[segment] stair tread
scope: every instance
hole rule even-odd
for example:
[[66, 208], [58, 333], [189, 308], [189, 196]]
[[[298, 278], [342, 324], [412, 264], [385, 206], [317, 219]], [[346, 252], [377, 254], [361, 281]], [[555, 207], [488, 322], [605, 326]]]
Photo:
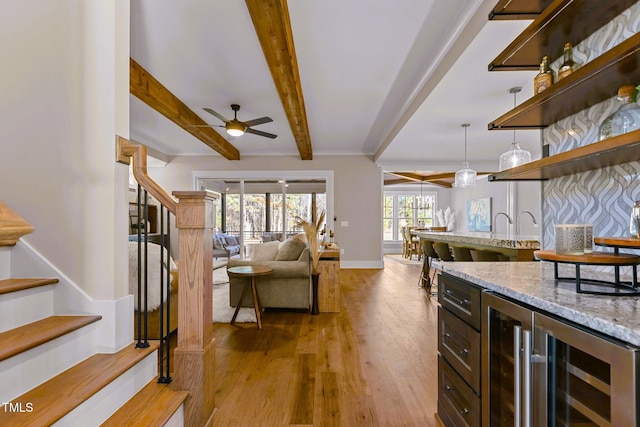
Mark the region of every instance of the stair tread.
[[60, 281], [56, 278], [10, 278], [0, 280], [0, 294], [2, 294], [43, 286], [57, 283]]
[[15, 399], [11, 402], [25, 404], [30, 403], [33, 408], [33, 412], [0, 412], [0, 425], [51, 425], [59, 420], [158, 348], [158, 342], [154, 340], [148, 348], [138, 349], [133, 344], [114, 354], [97, 354], [90, 357]]
[[167, 422], [189, 395], [188, 391], [176, 391], [171, 389], [169, 385], [165, 384], [158, 384], [157, 379], [149, 383], [108, 419], [102, 425], [102, 427], [118, 427], [126, 425], [162, 426]]
[[2, 342], [0, 349], [0, 361], [5, 360], [9, 358], [66, 334], [101, 319], [100, 315], [85, 315], [81, 316], [52, 316], [0, 333], [0, 342]]

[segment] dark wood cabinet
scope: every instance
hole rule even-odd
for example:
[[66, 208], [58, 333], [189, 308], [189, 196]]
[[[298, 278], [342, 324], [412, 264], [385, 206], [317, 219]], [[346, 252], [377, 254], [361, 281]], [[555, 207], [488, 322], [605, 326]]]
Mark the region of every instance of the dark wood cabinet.
[[438, 415], [446, 427], [479, 426], [481, 418], [481, 334], [480, 329], [481, 311], [481, 288], [446, 274], [440, 274], [438, 281], [439, 290], [438, 299], [441, 306], [438, 310], [438, 348], [440, 356], [438, 360], [439, 383], [438, 394]]

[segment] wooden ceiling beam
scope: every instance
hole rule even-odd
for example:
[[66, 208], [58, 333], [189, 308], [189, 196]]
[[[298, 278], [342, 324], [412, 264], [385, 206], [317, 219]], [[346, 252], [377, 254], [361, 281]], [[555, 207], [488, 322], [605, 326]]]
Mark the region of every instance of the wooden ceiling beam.
[[424, 180], [422, 176], [418, 174], [405, 172], [387, 172], [388, 174], [403, 178], [407, 181], [409, 181], [420, 182]]
[[260, 43], [275, 85], [278, 92], [286, 114], [302, 160], [312, 160], [313, 156], [311, 141], [302, 89], [286, 0], [246, 0], [246, 4], [252, 19], [254, 27]]
[[213, 129], [202, 119], [141, 66], [131, 58], [130, 63], [130, 93], [201, 141], [214, 150], [229, 160], [240, 160], [240, 154], [238, 150]]

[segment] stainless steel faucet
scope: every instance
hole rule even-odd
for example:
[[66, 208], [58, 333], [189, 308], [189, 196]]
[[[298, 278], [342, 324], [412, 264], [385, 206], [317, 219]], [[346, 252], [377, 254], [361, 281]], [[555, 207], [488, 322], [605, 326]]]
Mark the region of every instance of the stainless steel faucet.
[[535, 226], [537, 226], [537, 222], [535, 217], [534, 216], [530, 211], [526, 210], [524, 211], [523, 211], [518, 215], [516, 223], [516, 235], [520, 235], [520, 218], [522, 214], [528, 214], [531, 218], [534, 225]]
[[498, 216], [502, 215], [506, 217], [508, 221], [509, 224], [513, 224], [513, 222], [510, 216], [507, 214], [503, 212], [498, 212], [494, 217], [493, 230], [495, 233], [496, 229], [496, 220]]

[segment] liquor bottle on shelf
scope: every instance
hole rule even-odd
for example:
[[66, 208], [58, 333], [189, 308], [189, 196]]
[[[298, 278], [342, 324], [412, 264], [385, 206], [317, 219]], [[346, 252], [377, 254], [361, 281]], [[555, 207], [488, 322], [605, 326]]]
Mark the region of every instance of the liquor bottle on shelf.
[[567, 43], [564, 45], [563, 58], [563, 62], [558, 71], [557, 75], [559, 80], [569, 75], [579, 68], [579, 64], [573, 59], [573, 49], [571, 43]]
[[534, 94], [538, 94], [551, 86], [554, 82], [554, 74], [549, 65], [549, 60], [548, 56], [544, 56], [540, 65], [540, 70], [538, 74], [534, 77]]
[[627, 84], [619, 87], [617, 99], [621, 104], [617, 111], [607, 117], [600, 126], [599, 131], [599, 139], [600, 141], [627, 133], [635, 130], [640, 129], [640, 107], [635, 99], [635, 85], [631, 84]]

